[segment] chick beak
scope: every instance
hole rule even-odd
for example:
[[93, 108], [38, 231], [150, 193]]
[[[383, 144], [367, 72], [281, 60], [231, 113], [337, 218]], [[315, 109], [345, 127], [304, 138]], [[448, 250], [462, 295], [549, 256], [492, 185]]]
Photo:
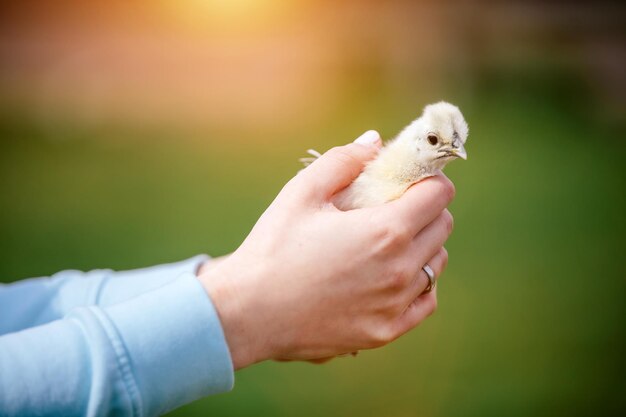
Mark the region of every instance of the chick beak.
[[458, 146], [452, 148], [450, 152], [454, 156], [462, 159], [465, 160], [467, 159], [467, 154], [465, 149], [462, 143], [459, 143]]

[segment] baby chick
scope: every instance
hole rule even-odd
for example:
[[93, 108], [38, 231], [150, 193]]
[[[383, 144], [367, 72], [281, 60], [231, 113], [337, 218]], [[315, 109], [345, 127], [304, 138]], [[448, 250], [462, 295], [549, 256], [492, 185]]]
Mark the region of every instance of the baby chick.
[[[467, 155], [464, 146], [468, 133], [468, 127], [458, 107], [443, 101], [425, 107], [421, 116], [401, 131], [396, 138], [386, 143], [375, 159], [369, 162], [356, 180], [350, 185], [336, 195], [333, 201], [338, 208], [345, 210], [379, 205], [398, 198], [413, 184], [425, 178], [435, 175], [437, 171], [443, 169], [447, 163], [456, 158], [466, 159]], [[303, 158], [301, 162], [309, 163], [316, 158]], [[315, 157], [320, 155], [314, 151], [308, 151]]]

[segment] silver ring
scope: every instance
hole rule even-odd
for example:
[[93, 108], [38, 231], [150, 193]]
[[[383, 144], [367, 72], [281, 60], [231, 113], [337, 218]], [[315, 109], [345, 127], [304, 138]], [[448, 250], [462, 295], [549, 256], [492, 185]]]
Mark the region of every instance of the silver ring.
[[431, 267], [427, 264], [425, 264], [422, 268], [422, 269], [426, 274], [428, 276], [429, 282], [428, 286], [425, 288], [424, 292], [429, 292], [435, 287], [436, 283], [435, 273], [434, 272]]

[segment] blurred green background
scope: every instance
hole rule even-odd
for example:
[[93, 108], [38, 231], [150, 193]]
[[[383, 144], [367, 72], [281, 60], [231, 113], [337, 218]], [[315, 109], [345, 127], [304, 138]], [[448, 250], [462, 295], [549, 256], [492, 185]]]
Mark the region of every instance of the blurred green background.
[[386, 138], [392, 137], [428, 103], [444, 99], [460, 106], [470, 126], [467, 161], [454, 162], [446, 171], [458, 188], [452, 208], [456, 230], [447, 245], [451, 262], [439, 285], [439, 311], [419, 328], [387, 347], [324, 365], [265, 363], [237, 372], [235, 391], [187, 405], [170, 415], [366, 416], [615, 415], [626, 413], [625, 338], [626, 86], [625, 8], [616, 2], [327, 2], [266, 0], [119, 2], [62, 2], [22, 2], [0, 8], [0, 281], [8, 282], [67, 269], [132, 268], [179, 260], [202, 252], [220, 256], [235, 249], [282, 186], [299, 168], [297, 161], [309, 147], [321, 150], [351, 141], [367, 129], [376, 129]]

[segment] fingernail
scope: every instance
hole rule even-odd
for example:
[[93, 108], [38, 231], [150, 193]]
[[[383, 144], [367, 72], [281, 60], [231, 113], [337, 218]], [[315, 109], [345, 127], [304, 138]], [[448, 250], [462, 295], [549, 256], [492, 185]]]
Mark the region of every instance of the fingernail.
[[354, 142], [355, 143], [363, 145], [374, 145], [381, 142], [381, 138], [379, 133], [377, 131], [373, 130], [369, 130], [356, 139]]

